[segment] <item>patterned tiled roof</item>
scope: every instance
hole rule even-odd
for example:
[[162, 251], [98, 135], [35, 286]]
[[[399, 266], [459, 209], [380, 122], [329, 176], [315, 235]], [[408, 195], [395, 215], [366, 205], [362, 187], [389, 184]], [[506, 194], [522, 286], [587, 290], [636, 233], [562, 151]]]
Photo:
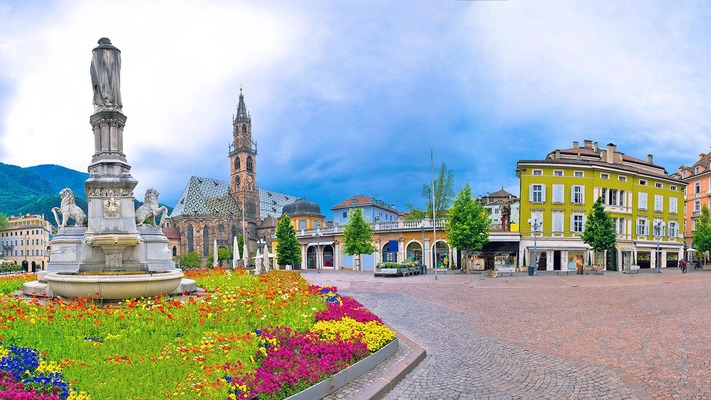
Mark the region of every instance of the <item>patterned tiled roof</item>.
[[[214, 179], [192, 176], [173, 210], [171, 217], [195, 214], [224, 214], [239, 216], [241, 212], [239, 206], [230, 194], [230, 183]], [[297, 197], [259, 188], [260, 204], [260, 218], [264, 219], [269, 216], [280, 217], [283, 206], [294, 201]]]
[[194, 214], [216, 214], [239, 215], [240, 211], [238, 206], [230, 194], [230, 186], [228, 182], [207, 178], [192, 176], [173, 210], [171, 217]]
[[272, 191], [265, 190], [260, 188], [259, 190], [260, 204], [260, 217], [264, 219], [270, 216], [272, 217], [279, 218], [282, 216], [282, 210], [285, 205], [292, 203], [298, 199], [294, 196], [288, 195]]

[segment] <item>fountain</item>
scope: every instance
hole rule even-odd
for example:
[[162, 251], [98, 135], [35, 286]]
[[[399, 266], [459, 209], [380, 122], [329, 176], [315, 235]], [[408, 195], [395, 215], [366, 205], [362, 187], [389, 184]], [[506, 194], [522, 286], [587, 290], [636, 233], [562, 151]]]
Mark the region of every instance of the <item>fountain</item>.
[[[163, 222], [168, 210], [158, 205], [158, 192], [154, 189], [147, 189], [144, 205], [134, 211], [134, 189], [138, 183], [130, 174], [130, 166], [123, 151], [123, 130], [127, 117], [123, 114], [120, 92], [120, 51], [105, 37], [92, 52], [91, 75], [94, 92], [94, 113], [89, 117], [94, 136], [95, 151], [88, 169], [90, 175], [85, 184], [88, 201], [88, 217], [75, 203], [71, 188], [60, 191], [61, 206], [52, 209], [59, 229], [51, 243], [51, 251], [47, 271], [40, 272], [38, 281], [25, 284], [23, 290], [24, 294], [70, 297], [90, 297], [111, 300], [153, 296], [178, 291], [189, 290], [194, 287], [194, 281], [184, 279], [181, 271], [175, 268], [168, 246], [168, 240], [164, 235], [156, 218]], [[69, 227], [68, 220], [74, 220], [74, 225]]]

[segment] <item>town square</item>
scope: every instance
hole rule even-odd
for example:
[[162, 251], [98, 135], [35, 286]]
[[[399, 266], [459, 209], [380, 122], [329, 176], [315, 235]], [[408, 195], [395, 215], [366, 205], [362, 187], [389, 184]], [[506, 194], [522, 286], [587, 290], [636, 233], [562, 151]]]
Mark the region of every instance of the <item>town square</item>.
[[549, 0], [533, 6], [512, 1], [391, 4], [273, 2], [191, 3], [41, 2], [29, 4], [0, 1], [0, 241], [0, 398], [17, 399], [513, 399], [711, 399], [711, 300], [711, 153], [703, 98], [707, 84], [703, 35], [708, 7], [692, 2], [676, 9], [661, 4], [636, 14], [642, 3], [593, 5]]

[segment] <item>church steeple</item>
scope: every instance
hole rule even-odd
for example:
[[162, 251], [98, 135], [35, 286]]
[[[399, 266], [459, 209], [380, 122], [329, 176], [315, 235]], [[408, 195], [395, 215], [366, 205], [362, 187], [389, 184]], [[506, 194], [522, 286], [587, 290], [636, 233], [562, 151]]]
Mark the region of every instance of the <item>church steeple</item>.
[[257, 144], [252, 140], [251, 123], [251, 118], [245, 104], [243, 93], [241, 87], [237, 109], [237, 115], [233, 117], [233, 140], [229, 147], [229, 151], [231, 175], [230, 185], [232, 194], [240, 208], [244, 207], [244, 214], [247, 221], [255, 223], [259, 218], [259, 193], [256, 178], [256, 168]]
[[233, 119], [233, 124], [237, 122], [251, 123], [251, 115], [247, 112], [244, 100], [243, 91], [241, 87], [240, 89], [239, 101], [237, 108], [237, 115]]

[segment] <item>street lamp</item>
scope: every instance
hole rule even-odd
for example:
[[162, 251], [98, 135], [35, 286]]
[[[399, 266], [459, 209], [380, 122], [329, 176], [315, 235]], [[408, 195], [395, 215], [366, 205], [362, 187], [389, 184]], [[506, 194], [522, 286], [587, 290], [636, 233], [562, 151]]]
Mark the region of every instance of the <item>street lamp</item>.
[[419, 228], [420, 226], [422, 230], [422, 234], [421, 255], [421, 266], [420, 266], [422, 275], [427, 273], [427, 268], [425, 262], [425, 247], [424, 249], [425, 241], [425, 225], [424, 218], [418, 226]]
[[531, 276], [538, 276], [537, 272], [538, 266], [537, 242], [537, 231], [542, 227], [542, 222], [537, 220], [536, 218], [528, 219], [529, 226], [531, 226], [534, 239], [534, 265], [533, 270]]
[[657, 273], [661, 273], [661, 265], [660, 252], [659, 254], [660, 248], [660, 241], [663, 231], [665, 224], [662, 220], [657, 220], [654, 224], [654, 235], [656, 239], [656, 245], [655, 268]]
[[317, 239], [318, 237], [317, 248], [316, 260], [317, 268], [317, 273], [321, 273], [320, 254], [320, 242], [322, 235], [322, 231], [321, 233], [320, 228], [317, 228], [316, 233]]

